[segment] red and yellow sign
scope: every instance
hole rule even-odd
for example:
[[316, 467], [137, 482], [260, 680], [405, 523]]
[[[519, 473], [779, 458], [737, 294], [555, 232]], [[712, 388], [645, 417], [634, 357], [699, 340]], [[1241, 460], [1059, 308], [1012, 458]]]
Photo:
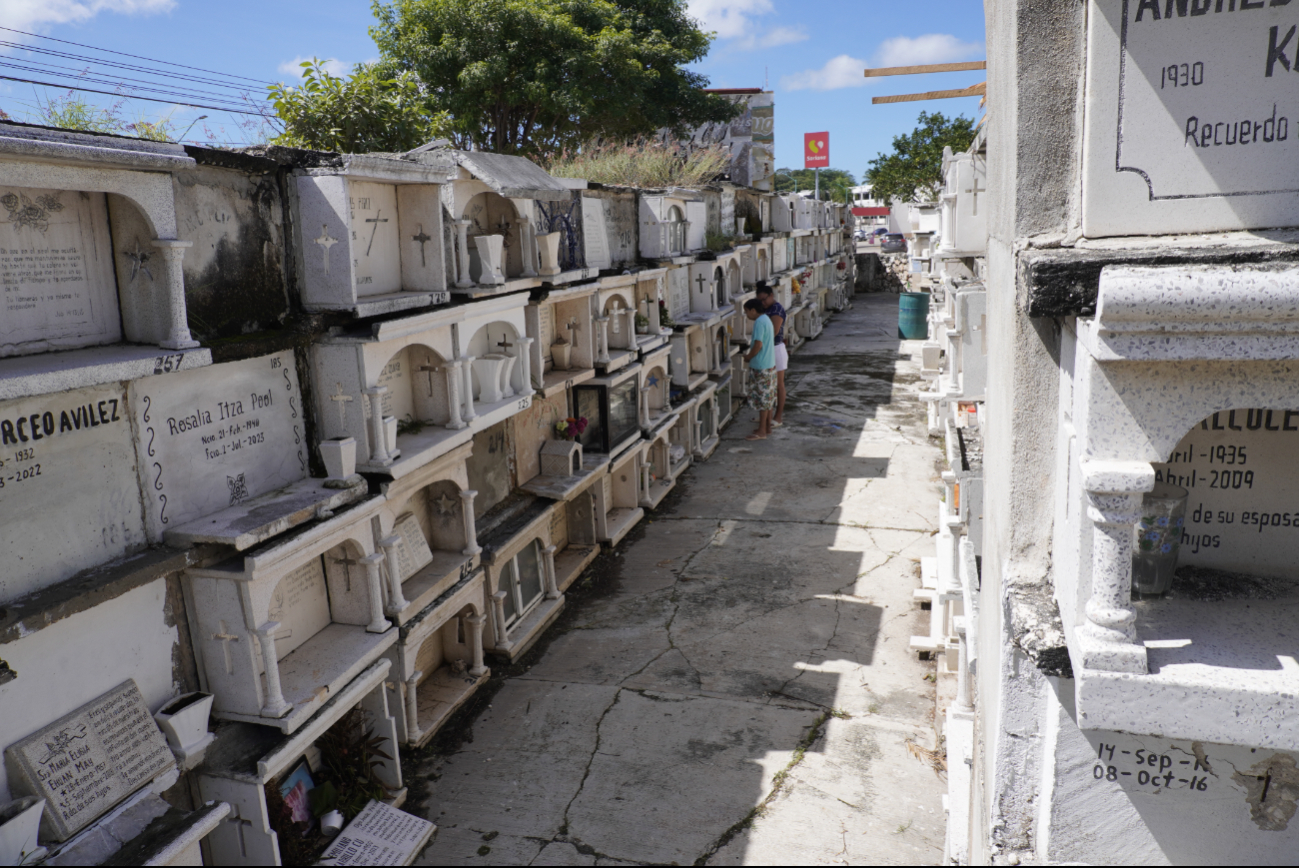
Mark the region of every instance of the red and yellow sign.
[[805, 168], [829, 167], [829, 132], [804, 133], [804, 154]]

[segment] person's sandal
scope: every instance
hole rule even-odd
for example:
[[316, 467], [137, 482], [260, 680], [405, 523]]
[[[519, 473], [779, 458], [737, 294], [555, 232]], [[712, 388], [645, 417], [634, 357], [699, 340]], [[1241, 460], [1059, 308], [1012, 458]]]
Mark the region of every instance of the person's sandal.
[[774, 431], [774, 429], [782, 427], [784, 423], [780, 421], [774, 421], [769, 422], [771, 427]]

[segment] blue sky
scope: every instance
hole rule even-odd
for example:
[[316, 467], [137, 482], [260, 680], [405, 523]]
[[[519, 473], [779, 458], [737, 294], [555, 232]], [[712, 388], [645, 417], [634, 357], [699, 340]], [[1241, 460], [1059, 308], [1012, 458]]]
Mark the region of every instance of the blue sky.
[[[864, 67], [920, 64], [985, 58], [983, 4], [962, 0], [689, 0], [691, 12], [718, 35], [710, 55], [698, 67], [716, 87], [767, 86], [776, 92], [776, 165], [801, 166], [802, 132], [830, 131], [832, 165], [859, 176], [875, 153], [889, 150], [892, 136], [910, 131], [920, 110], [979, 116], [978, 98], [871, 106], [871, 96], [967, 87], [985, 79], [983, 72], [864, 79]], [[202, 2], [195, 0], [0, 0], [0, 25], [103, 48], [268, 81], [293, 80], [297, 61], [317, 55], [343, 68], [378, 55], [367, 31], [373, 21], [369, 3], [295, 0]], [[131, 118], [172, 112], [172, 122], [182, 128], [202, 113], [210, 116], [195, 126], [186, 140], [213, 136], [219, 141], [248, 141], [248, 136], [226, 114], [147, 103], [130, 103], [123, 110]], [[36, 98], [31, 85], [0, 81], [0, 108], [22, 120]], [[0, 47], [1, 60], [18, 61], [26, 55], [19, 49]], [[0, 68], [0, 73], [38, 80], [42, 76], [26, 71]], [[0, 33], [6, 40], [41, 45], [40, 40]], [[73, 53], [82, 50], [71, 46], [53, 46]]]

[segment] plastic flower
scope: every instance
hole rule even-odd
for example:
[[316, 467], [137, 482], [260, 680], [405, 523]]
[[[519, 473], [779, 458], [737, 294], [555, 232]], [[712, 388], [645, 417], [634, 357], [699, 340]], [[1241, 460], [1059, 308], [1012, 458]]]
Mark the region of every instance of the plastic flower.
[[1165, 516], [1158, 518], [1157, 523], [1160, 527], [1165, 527], [1169, 526], [1169, 518]]

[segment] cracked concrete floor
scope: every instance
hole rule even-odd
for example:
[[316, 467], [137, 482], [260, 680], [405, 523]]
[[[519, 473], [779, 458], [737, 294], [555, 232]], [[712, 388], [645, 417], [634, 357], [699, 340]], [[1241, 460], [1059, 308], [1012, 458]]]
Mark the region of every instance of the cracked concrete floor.
[[412, 790], [422, 812], [440, 826], [419, 864], [916, 864], [942, 860], [944, 780], [911, 747], [935, 748], [933, 667], [908, 650], [909, 636], [927, 632], [927, 619], [913, 602], [921, 556], [933, 554], [938, 484], [934, 469], [939, 450], [926, 436], [917, 343], [896, 340], [897, 296], [863, 295], [791, 360], [786, 423], [768, 442], [746, 443], [753, 413], [742, 411], [710, 460], [689, 470], [667, 508], [649, 516], [610, 559], [598, 591], [572, 605], [536, 654], [495, 686], [497, 691], [449, 748], [424, 754]]

